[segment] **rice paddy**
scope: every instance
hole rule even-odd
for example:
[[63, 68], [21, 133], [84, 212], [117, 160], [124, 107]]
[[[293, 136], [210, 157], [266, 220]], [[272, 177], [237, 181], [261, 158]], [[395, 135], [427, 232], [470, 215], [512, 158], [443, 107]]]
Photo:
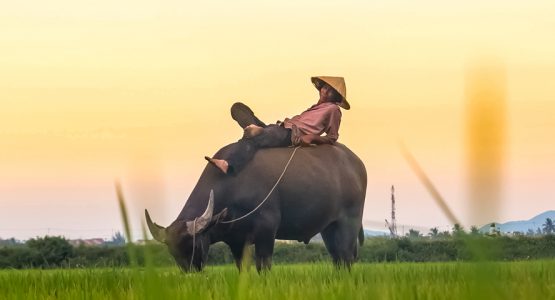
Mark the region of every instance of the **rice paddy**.
[[295, 265], [276, 265], [270, 272], [259, 274], [253, 269], [240, 273], [232, 265], [207, 267], [203, 272], [186, 274], [175, 268], [132, 268], [86, 269], [20, 270], [0, 270], [0, 299], [7, 299], [286, 299], [493, 299], [555, 299], [555, 260], [542, 261], [501, 262], [403, 263], [373, 264], [355, 264], [351, 271], [334, 269], [330, 263]]

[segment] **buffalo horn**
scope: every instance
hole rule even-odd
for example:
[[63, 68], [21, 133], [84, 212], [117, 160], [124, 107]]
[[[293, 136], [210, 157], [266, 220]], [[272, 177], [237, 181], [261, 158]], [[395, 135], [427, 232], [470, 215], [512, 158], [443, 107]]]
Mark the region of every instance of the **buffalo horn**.
[[213, 190], [211, 190], [206, 209], [202, 215], [200, 217], [196, 218], [196, 222], [194, 221], [188, 221], [187, 224], [187, 230], [189, 234], [193, 235], [198, 233], [204, 229], [210, 222], [212, 218], [214, 207], [214, 197]]
[[147, 210], [145, 208], [145, 215], [148, 227], [150, 232], [154, 239], [158, 241], [158, 242], [165, 243], [166, 239], [166, 228], [163, 227], [153, 222], [152, 221], [149, 214]]

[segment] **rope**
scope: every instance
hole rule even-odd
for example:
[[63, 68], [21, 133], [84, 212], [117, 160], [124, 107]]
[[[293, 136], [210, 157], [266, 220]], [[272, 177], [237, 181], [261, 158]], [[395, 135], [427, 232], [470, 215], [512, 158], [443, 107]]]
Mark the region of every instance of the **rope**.
[[281, 180], [294, 156], [296, 152], [300, 147], [301, 146], [296, 146], [298, 147], [295, 147], [287, 163], [286, 164], [284, 169], [274, 185], [266, 196], [258, 206], [248, 213], [238, 218], [227, 221], [225, 221], [219, 222], [226, 224], [235, 222], [245, 218], [252, 214], [264, 204], [275, 189]]
[[196, 224], [197, 218], [195, 218], [193, 222], [193, 230], [194, 234], [193, 235], [193, 240], [192, 253], [191, 257], [189, 271], [190, 269], [191, 271], [194, 258], [196, 242]]

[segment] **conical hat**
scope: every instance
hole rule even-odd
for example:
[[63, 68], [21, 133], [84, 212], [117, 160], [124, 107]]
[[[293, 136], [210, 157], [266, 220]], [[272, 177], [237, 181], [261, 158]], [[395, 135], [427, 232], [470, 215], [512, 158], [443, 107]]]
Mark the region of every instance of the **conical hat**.
[[321, 81], [325, 82], [337, 91], [342, 97], [342, 101], [338, 105], [346, 110], [350, 110], [350, 105], [347, 101], [346, 96], [346, 87], [345, 82], [343, 77], [322, 76], [318, 76], [314, 77], [310, 77], [312, 82], [319, 91], [322, 85]]

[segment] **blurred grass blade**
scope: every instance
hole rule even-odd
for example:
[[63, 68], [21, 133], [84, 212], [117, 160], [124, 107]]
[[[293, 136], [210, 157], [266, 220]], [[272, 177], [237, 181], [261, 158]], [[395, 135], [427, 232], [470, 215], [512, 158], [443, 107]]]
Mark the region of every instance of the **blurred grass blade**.
[[143, 250], [144, 264], [147, 269], [147, 270], [152, 269], [154, 265], [153, 262], [153, 255], [151, 251], [150, 245], [147, 234], [146, 228], [144, 223], [141, 223], [141, 227], [143, 240], [144, 241]]
[[137, 257], [134, 249], [132, 240], [131, 229], [128, 215], [120, 182], [116, 179], [115, 185], [117, 197], [125, 233], [127, 241], [127, 248], [130, 264], [133, 267], [137, 265]]
[[414, 157], [409, 151], [404, 144], [405, 143], [399, 142], [400, 146], [401, 152], [405, 159], [421, 182], [426, 188], [438, 205], [442, 211], [446, 216], [452, 224], [461, 224], [448, 206], [443, 198], [433, 184], [429, 178], [422, 169]]

